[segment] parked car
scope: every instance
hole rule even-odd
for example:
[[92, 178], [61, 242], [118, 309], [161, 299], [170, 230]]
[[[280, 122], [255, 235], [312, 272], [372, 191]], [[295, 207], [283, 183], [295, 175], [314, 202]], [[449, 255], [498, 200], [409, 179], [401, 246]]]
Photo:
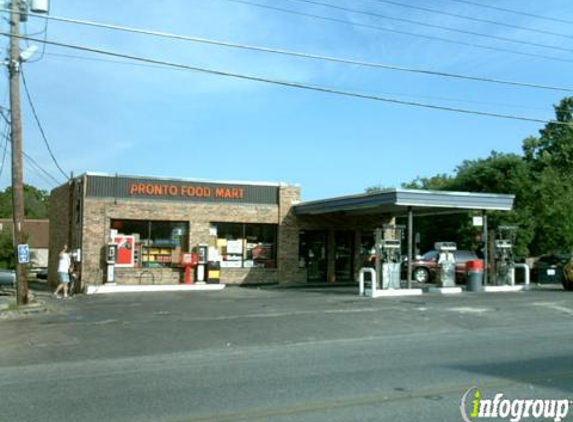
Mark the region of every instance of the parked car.
[[[418, 258], [412, 261], [412, 276], [414, 280], [420, 283], [426, 283], [434, 281], [435, 279], [438, 267], [437, 262], [439, 252], [436, 250], [432, 250], [427, 252]], [[467, 261], [479, 259], [474, 251], [464, 250], [457, 250], [452, 253], [454, 253], [456, 264], [456, 281], [459, 283], [463, 283], [465, 279], [465, 266]]]
[[554, 252], [542, 255], [535, 261], [531, 270], [531, 281], [537, 283], [545, 284], [546, 283], [563, 283], [563, 268], [570, 258], [570, 254], [561, 252]]
[[48, 276], [48, 272], [47, 268], [40, 268], [36, 273], [36, 277], [37, 279], [46, 280]]
[[15, 286], [16, 282], [16, 277], [15, 272], [14, 270], [4, 269], [0, 269], [0, 286]]

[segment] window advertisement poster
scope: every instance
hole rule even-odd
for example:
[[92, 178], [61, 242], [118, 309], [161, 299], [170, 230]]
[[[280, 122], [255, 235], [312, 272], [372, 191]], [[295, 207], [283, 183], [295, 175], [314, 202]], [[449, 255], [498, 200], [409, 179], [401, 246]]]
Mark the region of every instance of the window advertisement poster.
[[134, 236], [121, 235], [117, 235], [112, 238], [114, 243], [118, 244], [117, 252], [116, 267], [134, 267], [134, 258], [135, 240]]

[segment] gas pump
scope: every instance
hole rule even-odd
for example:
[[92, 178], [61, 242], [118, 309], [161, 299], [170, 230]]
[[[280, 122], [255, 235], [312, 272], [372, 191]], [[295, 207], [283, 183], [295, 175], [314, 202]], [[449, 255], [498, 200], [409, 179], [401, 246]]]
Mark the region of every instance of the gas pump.
[[495, 284], [499, 286], [504, 285], [515, 285], [515, 260], [513, 248], [514, 247], [517, 231], [517, 227], [513, 226], [499, 226], [497, 232], [497, 238], [494, 243], [495, 275]]
[[117, 255], [118, 245], [115, 243], [108, 243], [106, 246], [106, 262], [107, 266], [106, 277], [106, 284], [115, 284], [115, 264], [117, 260]]
[[198, 257], [197, 264], [197, 273], [196, 282], [205, 282], [205, 273], [208, 257], [208, 245], [204, 244], [197, 245], [197, 253]]
[[401, 275], [401, 241], [406, 226], [392, 225], [385, 225], [375, 230], [376, 247], [376, 273], [379, 279], [379, 284], [382, 289], [400, 289]]
[[434, 248], [438, 251], [437, 264], [437, 274], [436, 279], [437, 287], [455, 287], [456, 277], [456, 264], [455, 257], [453, 252], [457, 250], [457, 245], [453, 242], [438, 242], [434, 244]]

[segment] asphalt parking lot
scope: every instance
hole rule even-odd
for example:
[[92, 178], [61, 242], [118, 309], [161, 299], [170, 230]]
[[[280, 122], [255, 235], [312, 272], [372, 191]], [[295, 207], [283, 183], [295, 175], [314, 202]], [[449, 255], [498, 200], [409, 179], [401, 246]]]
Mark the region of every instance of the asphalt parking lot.
[[[460, 398], [467, 389], [477, 384], [488, 396], [499, 390], [512, 397], [573, 397], [573, 295], [555, 285], [527, 292], [515, 293], [465, 293], [453, 296], [430, 294], [418, 297], [372, 299], [357, 297], [357, 288], [228, 288], [221, 292], [130, 294], [79, 296], [67, 301], [50, 298], [48, 292], [37, 292], [50, 311], [0, 321], [0, 387], [4, 393], [0, 413], [9, 420], [36, 421], [41, 413], [43, 420], [170, 422], [225, 421], [332, 421], [429, 420], [460, 421]], [[57, 391], [71, 398], [56, 407], [47, 391]]]

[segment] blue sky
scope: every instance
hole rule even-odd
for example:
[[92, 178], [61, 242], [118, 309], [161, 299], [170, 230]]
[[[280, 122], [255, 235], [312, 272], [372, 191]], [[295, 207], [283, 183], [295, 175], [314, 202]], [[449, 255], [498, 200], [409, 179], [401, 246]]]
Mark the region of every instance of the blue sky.
[[[523, 138], [537, 134], [543, 124], [452, 113], [283, 87], [194, 72], [112, 62], [110, 58], [48, 45], [41, 60], [23, 65], [26, 78], [39, 116], [57, 160], [67, 173], [99, 172], [195, 179], [300, 183], [304, 200], [360, 193], [370, 186], [396, 187], [417, 178], [452, 172], [462, 161], [487, 157], [492, 150], [520, 154]], [[256, 3], [335, 18], [349, 24], [324, 21], [223, 0], [116, 1], [51, 0], [51, 15], [102, 22], [204, 38], [446, 72], [572, 87], [573, 52], [523, 45], [412, 25], [291, 0], [251, 0]], [[519, 88], [442, 78], [224, 48], [50, 21], [47, 30], [47, 39], [184, 64], [418, 102], [547, 119], [553, 118], [553, 107], [567, 92]], [[444, 0], [394, 0], [401, 3], [563, 34], [558, 37], [403, 8], [373, 0], [319, 0], [327, 3], [374, 13], [573, 50], [573, 24], [545, 20]], [[524, 1], [504, 0], [479, 2], [573, 22], [573, 7], [570, 0]], [[22, 91], [22, 108], [24, 115], [24, 150], [59, 181], [64, 180], [49, 157]], [[367, 28], [361, 25], [378, 26], [430, 36], [559, 58], [563, 61], [493, 51]], [[56, 186], [27, 164], [25, 182], [47, 190]], [[25, 29], [30, 34], [43, 30], [44, 22], [31, 17]], [[0, 177], [1, 188], [10, 184], [9, 156]], [[6, 79], [0, 97], [7, 107]]]

